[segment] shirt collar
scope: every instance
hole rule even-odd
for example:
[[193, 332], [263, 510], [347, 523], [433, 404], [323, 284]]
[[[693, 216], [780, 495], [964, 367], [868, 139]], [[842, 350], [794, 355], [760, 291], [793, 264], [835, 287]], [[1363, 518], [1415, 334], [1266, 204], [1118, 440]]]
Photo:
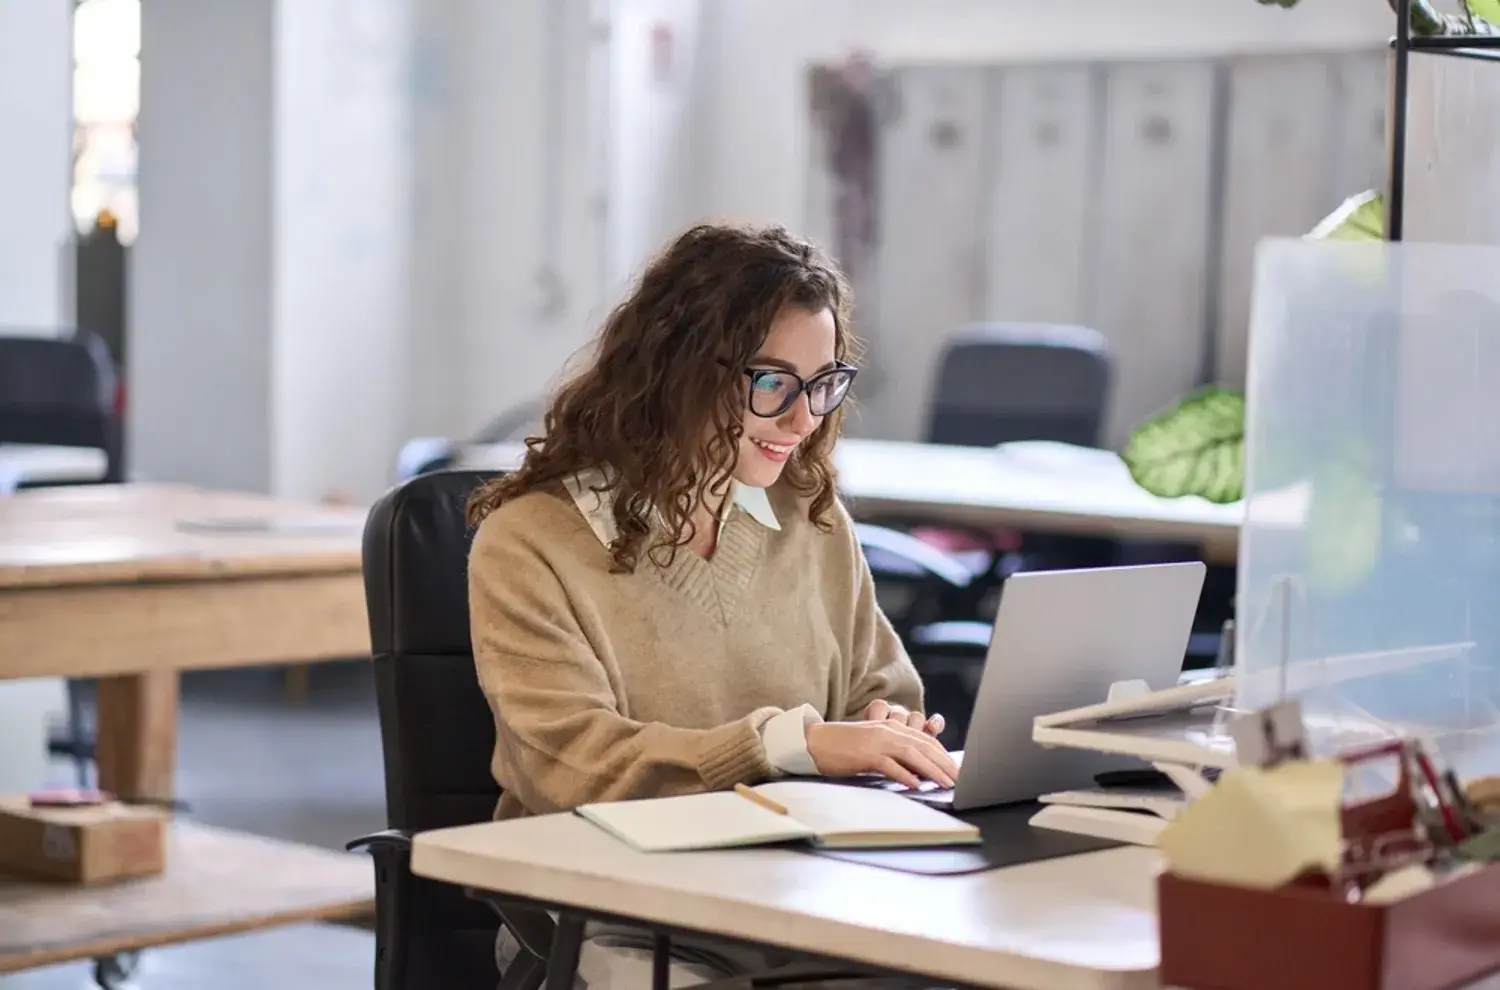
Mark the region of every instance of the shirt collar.
[[[605, 472], [599, 469], [590, 469], [573, 475], [565, 481], [565, 488], [596, 535], [605, 546], [613, 544], [618, 535], [613, 513], [613, 492], [601, 490], [607, 482]], [[758, 523], [774, 531], [780, 531], [779, 521], [765, 489], [748, 486], [731, 479], [730, 496], [725, 500], [719, 521], [720, 528], [726, 522], [732, 509], [737, 506]]]

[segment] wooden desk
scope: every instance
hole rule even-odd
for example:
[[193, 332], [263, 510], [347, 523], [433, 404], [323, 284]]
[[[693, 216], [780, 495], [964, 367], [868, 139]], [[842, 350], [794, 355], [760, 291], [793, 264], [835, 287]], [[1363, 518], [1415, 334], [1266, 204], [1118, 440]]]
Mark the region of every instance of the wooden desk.
[[[846, 438], [839, 442], [835, 454], [840, 486], [856, 516], [871, 521], [894, 517], [1073, 534], [1187, 543], [1202, 546], [1210, 563], [1232, 563], [1236, 557], [1244, 504], [1216, 505], [1199, 498], [1160, 499], [1137, 487], [1119, 457], [1111, 452], [1046, 443], [1016, 443], [994, 448], [953, 446]], [[510, 470], [519, 465], [525, 449], [518, 443], [467, 448], [459, 459], [462, 467]]]
[[84, 889], [67, 885], [0, 877], [0, 974], [76, 960], [102, 957], [164, 945], [306, 921], [355, 919], [372, 911], [373, 872], [367, 857], [327, 851], [179, 822], [173, 827], [168, 846], [168, 871], [161, 876]]
[[[118, 794], [170, 798], [176, 737], [178, 671], [187, 669], [287, 663], [368, 655], [370, 649], [361, 575], [360, 543], [364, 512], [287, 503], [259, 496], [210, 493], [179, 486], [121, 485], [22, 491], [0, 502], [0, 678], [99, 676], [98, 768], [101, 786]], [[184, 522], [256, 519], [274, 520], [283, 528], [243, 532], [189, 531]]]
[[[364, 512], [287, 503], [263, 497], [205, 492], [178, 486], [123, 485], [30, 490], [0, 501], [0, 678], [99, 676], [98, 774], [100, 786], [115, 793], [163, 798], [172, 796], [178, 705], [178, 675], [184, 669], [288, 663], [369, 655], [370, 648], [362, 584], [360, 546]], [[166, 872], [162, 877], [93, 889], [0, 880], [0, 972], [303, 920], [367, 915], [373, 911], [373, 874], [368, 859], [179, 823], [175, 828]], [[237, 521], [244, 530], [224, 529], [225, 521]]]
[[1158, 936], [1154, 908], [1155, 852], [1135, 846], [965, 876], [933, 877], [916, 876], [787, 851], [761, 850], [655, 855], [637, 853], [575, 815], [558, 815], [427, 832], [415, 839], [412, 868], [420, 876], [692, 931], [716, 934], [979, 986], [1032, 990], [1132, 990], [1157, 986]]

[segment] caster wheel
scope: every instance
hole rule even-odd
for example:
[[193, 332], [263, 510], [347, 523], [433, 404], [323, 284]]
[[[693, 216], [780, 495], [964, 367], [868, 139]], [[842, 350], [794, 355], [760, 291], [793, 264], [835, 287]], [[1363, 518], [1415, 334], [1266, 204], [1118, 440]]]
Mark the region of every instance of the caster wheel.
[[93, 971], [94, 983], [102, 990], [126, 990], [139, 965], [139, 952], [128, 952], [95, 959]]

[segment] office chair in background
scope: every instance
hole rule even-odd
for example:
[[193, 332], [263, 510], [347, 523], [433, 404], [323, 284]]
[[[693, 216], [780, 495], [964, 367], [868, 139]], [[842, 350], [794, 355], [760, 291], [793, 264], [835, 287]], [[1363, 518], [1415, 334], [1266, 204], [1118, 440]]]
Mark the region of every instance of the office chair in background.
[[[1111, 377], [1111, 360], [1104, 336], [1093, 329], [1067, 325], [986, 323], [959, 328], [946, 341], [933, 387], [925, 441], [938, 444], [990, 447], [1017, 441], [1048, 441], [1091, 447], [1100, 445]], [[912, 535], [965, 559], [997, 581], [1016, 570], [1103, 563], [1108, 554], [1108, 541], [1031, 535], [1000, 528], [913, 525]]]
[[[1111, 360], [1104, 336], [1093, 329], [1068, 325], [985, 323], [958, 328], [945, 342], [933, 384], [924, 441], [937, 444], [990, 447], [1009, 442], [1040, 440], [1087, 446], [1100, 444], [1111, 376]], [[1007, 577], [1019, 570], [1108, 564], [1113, 549], [1109, 540], [1022, 533], [1008, 528], [934, 524], [920, 519], [882, 518], [874, 521], [932, 548], [968, 574], [961, 584], [954, 570], [930, 571], [916, 600], [920, 608], [898, 623], [906, 646], [929, 688], [929, 707], [944, 713], [950, 723], [943, 741], [952, 748], [962, 746], [994, 615]], [[886, 609], [896, 620], [903, 591], [913, 583], [911, 554], [894, 561], [868, 554], [877, 585], [899, 603]]]
[[99, 449], [105, 452], [107, 465], [103, 482], [116, 483], [124, 479], [123, 429], [119, 412], [119, 383], [114, 364], [101, 337], [81, 331], [68, 338], [20, 336], [0, 336], [0, 443], [19, 443]]
[[967, 446], [990, 446], [1018, 440], [1046, 440], [1095, 447], [1100, 439], [1111, 376], [1111, 358], [1103, 335], [1092, 329], [1069, 325], [986, 323], [962, 327], [947, 338], [934, 384], [925, 438], [927, 442]]

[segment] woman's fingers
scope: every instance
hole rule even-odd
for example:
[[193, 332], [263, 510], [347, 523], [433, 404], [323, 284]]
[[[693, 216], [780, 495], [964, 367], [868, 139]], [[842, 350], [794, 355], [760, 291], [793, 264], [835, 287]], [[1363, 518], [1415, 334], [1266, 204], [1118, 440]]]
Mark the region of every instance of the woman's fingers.
[[904, 766], [893, 756], [887, 756], [881, 760], [875, 769], [887, 778], [903, 785], [912, 790], [920, 790], [920, 781], [918, 777]]
[[932, 736], [908, 726], [886, 722], [887, 726], [895, 731], [892, 743], [897, 749], [894, 755], [910, 770], [945, 787], [952, 787], [958, 772], [958, 765], [942, 745]]
[[938, 761], [921, 747], [913, 746], [901, 755], [900, 760], [905, 767], [923, 779], [932, 781], [942, 787], [949, 788], [954, 786], [954, 777], [943, 770]]
[[918, 711], [911, 711], [900, 705], [895, 705], [881, 699], [877, 699], [869, 704], [862, 715], [865, 721], [891, 721], [900, 723], [914, 729], [935, 735], [941, 733], [946, 726], [946, 722], [941, 715], [928, 716]]
[[921, 728], [914, 728], [905, 721], [888, 718], [884, 720], [843, 723], [820, 722], [808, 727], [807, 738], [809, 753], [820, 772], [832, 776], [844, 776], [873, 771], [913, 789], [919, 788], [925, 779], [946, 787], [953, 787], [958, 771], [957, 763], [936, 738]]
[[927, 744], [926, 751], [930, 757], [948, 781], [947, 786], [953, 786], [959, 772], [959, 766], [950, 753], [935, 738], [924, 734], [923, 738]]

